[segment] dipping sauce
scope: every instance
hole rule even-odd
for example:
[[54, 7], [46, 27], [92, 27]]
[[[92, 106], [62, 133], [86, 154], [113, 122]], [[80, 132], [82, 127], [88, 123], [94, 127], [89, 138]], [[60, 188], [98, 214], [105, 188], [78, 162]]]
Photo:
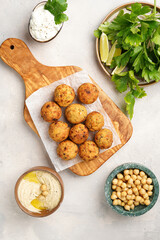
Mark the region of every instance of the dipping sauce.
[[47, 10], [44, 9], [45, 2], [38, 4], [37, 6], [32, 13], [29, 25], [29, 30], [32, 37], [36, 40], [43, 42], [47, 41], [53, 38], [58, 32], [62, 26], [62, 24], [56, 25], [54, 20], [54, 16]]
[[45, 171], [34, 171], [27, 173], [23, 178], [20, 183], [17, 191], [19, 200], [23, 206], [27, 209], [32, 212], [39, 213], [44, 210], [48, 210], [50, 211], [56, 207], [59, 203], [61, 199], [62, 193], [61, 185], [58, 179], [50, 173], [49, 173]]

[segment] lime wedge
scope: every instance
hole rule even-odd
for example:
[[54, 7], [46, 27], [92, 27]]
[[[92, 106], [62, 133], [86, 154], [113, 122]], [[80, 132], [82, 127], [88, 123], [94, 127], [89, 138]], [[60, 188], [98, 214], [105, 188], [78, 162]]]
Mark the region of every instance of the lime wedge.
[[24, 180], [27, 180], [31, 182], [40, 183], [37, 177], [36, 172], [32, 171], [34, 172], [30, 172], [23, 177]]
[[100, 39], [100, 53], [101, 61], [105, 63], [106, 62], [108, 58], [109, 50], [108, 38], [106, 34], [104, 33], [102, 33]]
[[111, 74], [114, 75], [114, 74], [118, 74], [122, 72], [126, 66], [117, 67], [119, 66], [117, 66], [113, 71]]
[[32, 206], [36, 208], [37, 209], [41, 210], [45, 210], [47, 208], [45, 208], [43, 203], [37, 199], [33, 199], [31, 202]]
[[112, 61], [113, 57], [119, 56], [121, 53], [121, 49], [120, 48], [116, 48], [117, 41], [115, 41], [111, 48], [110, 52], [109, 53], [108, 58], [106, 62], [106, 65], [109, 66], [110, 66]]

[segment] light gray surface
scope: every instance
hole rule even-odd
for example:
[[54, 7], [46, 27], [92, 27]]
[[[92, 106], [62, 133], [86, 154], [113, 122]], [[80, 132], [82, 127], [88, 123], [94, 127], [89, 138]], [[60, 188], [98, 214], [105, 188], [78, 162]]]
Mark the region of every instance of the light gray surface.
[[[160, 167], [159, 152], [160, 120], [160, 112], [159, 101], [160, 83], [154, 85], [146, 88], [147, 97], [136, 101], [134, 117], [132, 121], [134, 131], [131, 140], [97, 171], [92, 175], [85, 177], [76, 176], [69, 171], [65, 171], [60, 174], [64, 181], [65, 193], [64, 201], [60, 209], [52, 215], [46, 218], [40, 219], [35, 219], [24, 214], [18, 207], [14, 198], [14, 186], [18, 176], [31, 167], [38, 165], [52, 166], [43, 145], [40, 140], [28, 126], [25, 122], [23, 116], [23, 110], [25, 91], [23, 81], [19, 75], [0, 60], [0, 111], [1, 115], [0, 126], [0, 151], [1, 155], [0, 162], [0, 239], [5, 240], [69, 240], [79, 240], [84, 239], [95, 240], [99, 239], [104, 240], [118, 239], [119, 240], [159, 240], [160, 238], [160, 199], [151, 211], [140, 217], [134, 218], [122, 217], [109, 208], [105, 200], [104, 193], [104, 184], [107, 177], [112, 170], [119, 165], [126, 162], [138, 162], [145, 165], [152, 170], [160, 181], [159, 171]], [[0, 12], [0, 45], [6, 38], [13, 37], [19, 38], [25, 41], [37, 59], [44, 64], [53, 66], [64, 65], [76, 65], [81, 67], [86, 70], [120, 108], [123, 109], [124, 103], [122, 94], [119, 94], [98, 65], [95, 53], [95, 40], [93, 35], [93, 31], [99, 24], [111, 9], [127, 1], [114, 0], [110, 1], [104, 0], [69, 0], [68, 14], [70, 19], [64, 26], [60, 34], [50, 43], [42, 44], [34, 42], [27, 33], [28, 20], [32, 9], [39, 1], [27, 0], [29, 1], [15, 0], [0, 0], [1, 5]]]

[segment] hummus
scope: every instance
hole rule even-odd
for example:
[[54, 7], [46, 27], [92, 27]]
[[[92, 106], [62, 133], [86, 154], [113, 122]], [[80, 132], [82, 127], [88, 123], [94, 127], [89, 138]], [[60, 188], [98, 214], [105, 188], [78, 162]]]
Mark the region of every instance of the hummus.
[[[59, 181], [56, 177], [49, 173], [45, 171], [32, 171], [34, 172], [30, 172], [24, 176], [19, 185], [18, 190], [18, 197], [22, 205], [27, 209], [32, 212], [36, 212], [39, 213], [43, 210], [49, 210], [49, 211], [56, 207], [60, 201], [62, 193], [61, 186], [60, 182]], [[45, 186], [45, 192], [43, 189]]]

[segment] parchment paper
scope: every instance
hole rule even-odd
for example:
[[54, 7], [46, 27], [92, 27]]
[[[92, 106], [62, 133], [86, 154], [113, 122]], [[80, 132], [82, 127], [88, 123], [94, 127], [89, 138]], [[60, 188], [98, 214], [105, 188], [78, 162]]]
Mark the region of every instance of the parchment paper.
[[[79, 72], [71, 75], [42, 88], [33, 93], [31, 96], [26, 99], [26, 104], [32, 119], [35, 125], [43, 143], [52, 162], [57, 172], [61, 171], [70, 167], [77, 163], [82, 161], [78, 155], [74, 160], [65, 161], [58, 157], [56, 151], [58, 144], [50, 138], [48, 133], [49, 123], [45, 122], [42, 118], [40, 113], [41, 111], [41, 107], [48, 101], [53, 101], [54, 90], [58, 85], [62, 84], [66, 84], [70, 85], [74, 89], [76, 93], [79, 86], [86, 82], [92, 82], [88, 75], [84, 70]], [[110, 129], [113, 134], [113, 143], [111, 148], [121, 143], [120, 139], [110, 119], [107, 114], [103, 108], [99, 98], [92, 104], [86, 105], [82, 104], [86, 107], [88, 113], [93, 111], [97, 111], [101, 113], [104, 117], [104, 121], [105, 123], [104, 127]], [[90, 133], [88, 139], [93, 141], [95, 133]], [[64, 113], [64, 107], [62, 110], [62, 117], [58, 120], [65, 121]], [[74, 103], [79, 103], [77, 97], [74, 101]], [[105, 151], [107, 150], [100, 150], [100, 153]]]

